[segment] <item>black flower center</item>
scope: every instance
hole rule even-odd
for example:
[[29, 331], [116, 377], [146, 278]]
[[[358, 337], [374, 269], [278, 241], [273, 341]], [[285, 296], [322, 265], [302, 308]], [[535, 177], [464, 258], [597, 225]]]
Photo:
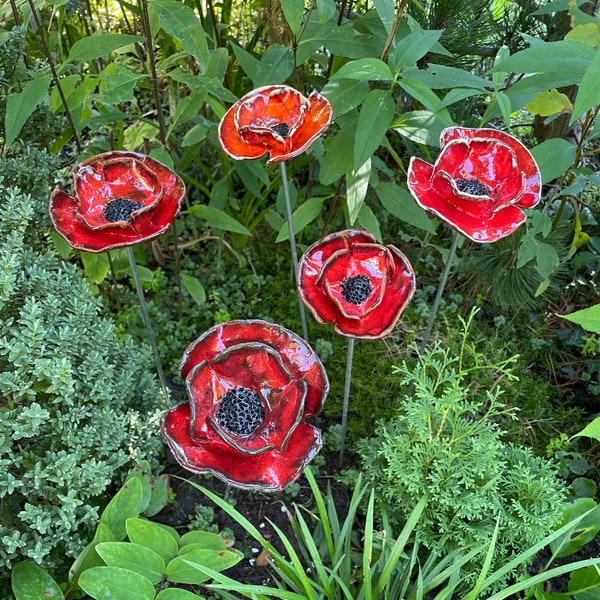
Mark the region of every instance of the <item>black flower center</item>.
[[344, 300], [352, 304], [358, 305], [365, 301], [372, 292], [372, 289], [370, 281], [368, 277], [364, 275], [359, 275], [357, 276], [345, 278], [342, 283], [342, 295]]
[[282, 138], [285, 139], [289, 136], [291, 129], [291, 128], [287, 123], [283, 122], [275, 125], [271, 127], [272, 130]]
[[232, 433], [238, 435], [250, 435], [259, 427], [263, 420], [265, 415], [263, 406], [259, 394], [246, 388], [237, 388], [227, 392], [220, 401], [216, 416], [217, 421], [224, 427]]
[[131, 213], [141, 207], [141, 203], [135, 201], [130, 199], [122, 198], [118, 198], [109, 201], [105, 206], [103, 210], [104, 217], [107, 221], [114, 222], [124, 221], [129, 222], [131, 219]]
[[458, 179], [455, 181], [457, 189], [461, 192], [476, 196], [490, 196], [490, 190], [483, 184], [479, 180], [475, 179]]

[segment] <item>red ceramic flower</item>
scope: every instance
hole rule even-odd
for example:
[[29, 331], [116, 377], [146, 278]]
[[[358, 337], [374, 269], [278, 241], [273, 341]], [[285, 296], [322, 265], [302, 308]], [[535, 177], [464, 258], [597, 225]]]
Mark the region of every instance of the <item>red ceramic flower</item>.
[[415, 291], [415, 276], [411, 265], [406, 257], [394, 245], [382, 246], [369, 232], [357, 230], [346, 230], [328, 236], [309, 247], [300, 260], [298, 272], [298, 289], [301, 297], [319, 323], [332, 322], [337, 333], [353, 338], [376, 339], [390, 333]]
[[58, 233], [77, 249], [95, 253], [145, 242], [156, 238], [167, 231], [176, 217], [185, 193], [185, 186], [181, 178], [162, 163], [148, 156], [133, 152], [113, 151], [91, 157], [73, 168], [74, 196], [69, 195], [57, 188], [52, 194], [49, 208], [52, 221]]
[[234, 159], [256, 159], [268, 153], [270, 157], [266, 164], [271, 164], [295, 157], [309, 147], [315, 139], [323, 133], [330, 124], [333, 114], [331, 105], [325, 97], [315, 91], [307, 98], [293, 88], [285, 85], [275, 85], [258, 88], [247, 94], [231, 107], [220, 122], [218, 133], [220, 143], [226, 153]]
[[444, 130], [441, 135], [441, 152], [434, 166], [414, 156], [411, 160], [408, 172], [408, 188], [420, 206], [432, 213], [464, 236], [476, 242], [493, 242], [514, 232], [526, 219], [523, 209], [533, 208], [540, 201], [541, 181], [539, 169], [529, 150], [519, 141], [509, 134], [493, 129], [472, 129], [453, 127]]
[[163, 416], [161, 430], [177, 461], [188, 470], [197, 473], [210, 473], [237, 487], [267, 491], [278, 491], [293, 483], [322, 446], [320, 430], [302, 421], [320, 411], [329, 388], [328, 379], [319, 358], [303, 339], [283, 327], [259, 320], [225, 322], [207, 331], [186, 349], [180, 367], [180, 376], [186, 380], [189, 402], [174, 407]]

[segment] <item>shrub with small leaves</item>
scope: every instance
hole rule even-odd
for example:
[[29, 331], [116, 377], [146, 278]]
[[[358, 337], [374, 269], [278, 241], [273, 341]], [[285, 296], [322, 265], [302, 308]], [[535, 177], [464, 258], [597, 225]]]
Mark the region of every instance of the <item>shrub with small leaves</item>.
[[161, 397], [158, 385], [150, 370], [151, 356], [148, 348], [135, 345], [129, 337], [117, 334], [115, 324], [101, 314], [101, 304], [91, 293], [88, 284], [74, 266], [61, 262], [51, 253], [28, 247], [26, 241], [34, 227], [32, 199], [15, 188], [8, 189], [0, 183], [0, 581], [16, 561], [30, 559], [50, 569], [61, 566], [66, 557], [75, 556], [86, 543], [98, 520], [99, 499], [111, 482], [118, 481], [136, 459], [157, 456], [161, 448], [160, 436], [156, 435]]

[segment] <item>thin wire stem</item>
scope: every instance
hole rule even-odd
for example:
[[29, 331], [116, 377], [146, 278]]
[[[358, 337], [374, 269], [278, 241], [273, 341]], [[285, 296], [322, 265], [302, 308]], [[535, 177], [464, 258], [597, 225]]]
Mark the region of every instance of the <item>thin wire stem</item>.
[[135, 284], [142, 312], [143, 319], [156, 365], [157, 372], [164, 397], [168, 406], [169, 404], [169, 394], [161, 363], [159, 354], [150, 320], [144, 295], [134, 255], [132, 248], [129, 245], [126, 249], [131, 271]]
[[[280, 170], [283, 189], [286, 208], [286, 213], [288, 225], [289, 238], [292, 256], [294, 283], [297, 284], [297, 274], [298, 258], [293, 223], [291, 201], [289, 192], [287, 174], [285, 165], [285, 161], [280, 161]], [[298, 301], [301, 323], [303, 338], [308, 342], [308, 333], [304, 304], [298, 294]]]
[[348, 338], [347, 353], [343, 400], [342, 415], [340, 447], [338, 463], [340, 468], [343, 466], [345, 441], [347, 430], [347, 424], [349, 404], [350, 389], [351, 381], [355, 338]]

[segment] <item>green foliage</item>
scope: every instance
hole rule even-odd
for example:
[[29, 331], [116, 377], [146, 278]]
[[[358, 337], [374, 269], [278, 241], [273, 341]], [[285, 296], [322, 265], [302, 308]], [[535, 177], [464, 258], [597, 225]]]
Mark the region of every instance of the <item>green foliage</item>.
[[159, 389], [148, 369], [151, 359], [148, 349], [136, 345], [127, 336], [118, 336], [113, 322], [102, 317], [100, 304], [74, 266], [67, 265], [48, 252], [41, 253], [25, 244], [34, 214], [33, 201], [17, 189], [0, 187], [0, 459], [3, 467], [0, 471], [0, 571], [6, 573], [12, 564], [22, 559], [29, 559], [52, 568], [79, 551], [97, 522], [99, 497], [135, 458], [156, 456], [160, 449], [159, 437], [147, 434], [158, 427]]
[[[412, 396], [405, 398], [396, 418], [379, 423], [374, 437], [360, 441], [358, 448], [366, 481], [374, 487], [386, 506], [392, 524], [402, 523], [415, 505], [415, 499], [426, 491], [432, 498], [417, 527], [417, 539], [434, 554], [443, 556], [460, 547], [468, 547], [491, 540], [497, 523], [498, 533], [492, 565], [499, 565], [548, 533], [561, 517], [566, 492], [553, 464], [533, 455], [530, 449], [503, 441], [501, 428], [494, 422], [499, 418], [514, 415], [514, 410], [505, 408], [500, 387], [482, 390], [475, 384], [480, 374], [488, 370], [512, 378], [509, 358], [498, 364], [489, 364], [481, 353], [467, 354], [472, 348], [464, 340], [460, 352], [456, 355], [438, 345], [422, 354], [420, 362], [413, 370], [404, 363], [395, 370], [404, 384], [414, 386]], [[482, 564], [474, 562], [471, 573], [464, 574], [462, 584], [471, 584]]]
[[127, 480], [103, 511], [93, 539], [79, 555], [67, 573], [61, 573], [54, 578], [34, 562], [24, 561], [15, 564], [11, 579], [12, 587], [16, 600], [45, 597], [68, 598], [90, 597], [99, 600], [110, 598], [117, 600], [146, 600], [159, 599], [184, 600], [198, 597], [177, 586], [203, 583], [209, 578], [198, 570], [205, 567], [218, 572], [236, 564], [242, 557], [241, 553], [231, 547], [232, 541], [219, 535], [199, 530], [191, 531], [181, 536], [172, 528], [151, 521], [141, 515], [150, 516], [164, 504], [165, 486], [159, 484], [165, 477], [154, 480], [147, 461], [143, 461], [131, 471]]

